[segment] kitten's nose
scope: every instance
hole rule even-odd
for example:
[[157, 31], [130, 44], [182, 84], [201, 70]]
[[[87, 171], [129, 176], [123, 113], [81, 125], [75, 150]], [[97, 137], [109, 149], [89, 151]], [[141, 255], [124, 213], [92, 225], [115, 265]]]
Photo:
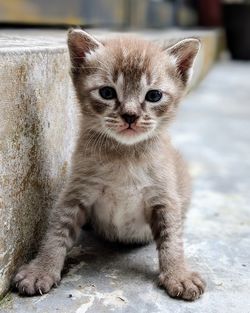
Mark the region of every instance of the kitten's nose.
[[140, 117], [135, 114], [123, 114], [122, 117], [125, 122], [129, 124], [131, 124], [135, 122], [135, 121]]

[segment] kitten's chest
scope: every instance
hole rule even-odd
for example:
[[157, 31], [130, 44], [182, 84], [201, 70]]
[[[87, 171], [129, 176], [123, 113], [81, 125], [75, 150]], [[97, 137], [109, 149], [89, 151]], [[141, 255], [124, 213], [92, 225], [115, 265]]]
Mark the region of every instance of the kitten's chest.
[[114, 176], [103, 189], [93, 208], [92, 216], [93, 216], [94, 225], [98, 231], [104, 234], [108, 238], [112, 240], [117, 240], [128, 242], [142, 242], [151, 240], [151, 232], [145, 218], [145, 193], [150, 185], [150, 177], [143, 170], [138, 168], [137, 171], [129, 169], [126, 171], [116, 171]]

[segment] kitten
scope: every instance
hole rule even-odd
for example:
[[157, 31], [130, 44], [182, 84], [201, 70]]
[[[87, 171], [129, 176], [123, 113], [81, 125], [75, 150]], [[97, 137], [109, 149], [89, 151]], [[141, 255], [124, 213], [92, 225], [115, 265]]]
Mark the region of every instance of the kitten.
[[166, 130], [170, 122], [174, 118], [178, 104], [183, 95], [190, 77], [193, 63], [200, 46], [199, 40], [192, 38], [185, 39], [165, 49], [154, 43], [131, 37], [118, 37], [101, 42], [80, 29], [68, 31], [68, 44], [72, 66], [71, 75], [82, 112], [81, 129], [76, 149], [73, 156], [71, 173], [67, 184], [51, 214], [47, 232], [35, 259], [20, 268], [13, 281], [20, 293], [29, 295], [46, 293], [59, 282], [66, 254], [78, 237], [82, 226], [90, 221], [96, 231], [108, 239], [129, 243], [145, 243], [154, 239], [159, 253], [160, 283], [166, 290], [170, 296], [194, 301], [204, 292], [205, 284], [199, 274], [190, 270], [185, 262], [182, 241], [183, 221], [190, 198], [190, 183], [186, 167], [180, 155], [172, 146]]

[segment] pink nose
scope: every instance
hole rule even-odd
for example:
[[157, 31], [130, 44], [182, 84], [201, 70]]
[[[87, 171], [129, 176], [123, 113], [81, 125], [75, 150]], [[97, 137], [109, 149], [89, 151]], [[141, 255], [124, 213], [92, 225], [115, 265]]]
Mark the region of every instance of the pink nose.
[[131, 124], [135, 122], [135, 121], [140, 117], [134, 114], [130, 115], [132, 114], [123, 114], [122, 117], [125, 122], [129, 124]]

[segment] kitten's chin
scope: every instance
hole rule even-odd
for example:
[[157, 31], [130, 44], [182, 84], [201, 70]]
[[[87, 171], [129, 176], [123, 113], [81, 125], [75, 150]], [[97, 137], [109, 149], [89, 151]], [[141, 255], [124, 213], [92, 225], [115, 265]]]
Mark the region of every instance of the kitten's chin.
[[152, 133], [151, 132], [147, 132], [139, 133], [132, 129], [126, 129], [121, 132], [117, 133], [118, 132], [109, 132], [109, 135], [118, 142], [125, 145], [133, 145], [146, 140], [150, 138], [152, 135]]

